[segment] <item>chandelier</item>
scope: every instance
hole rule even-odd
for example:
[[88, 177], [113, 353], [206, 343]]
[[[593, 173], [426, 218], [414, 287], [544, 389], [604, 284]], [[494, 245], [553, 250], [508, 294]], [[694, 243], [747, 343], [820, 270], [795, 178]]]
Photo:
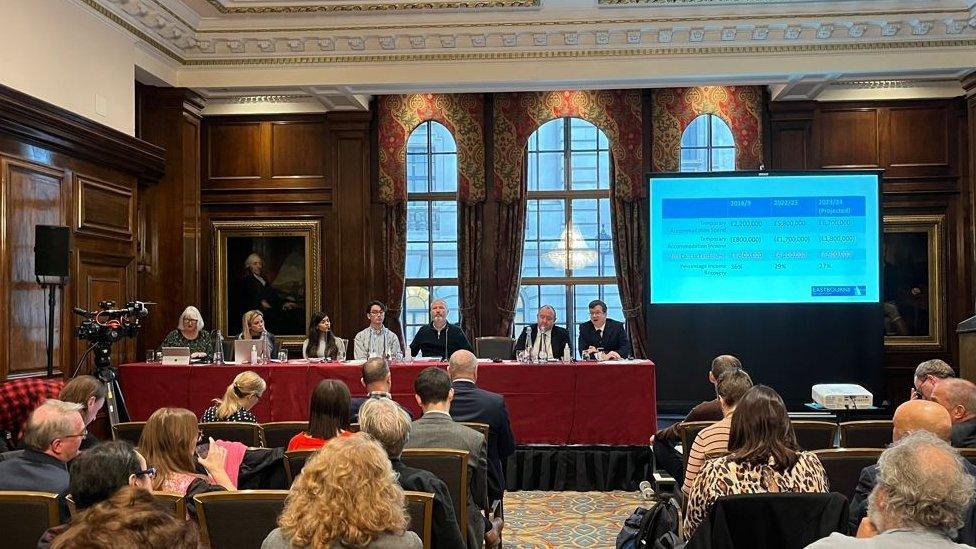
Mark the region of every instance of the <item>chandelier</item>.
[[578, 229], [569, 221], [562, 231], [559, 244], [553, 249], [545, 253], [550, 264], [560, 269], [573, 270], [582, 269], [593, 265], [598, 257], [597, 252], [589, 248]]

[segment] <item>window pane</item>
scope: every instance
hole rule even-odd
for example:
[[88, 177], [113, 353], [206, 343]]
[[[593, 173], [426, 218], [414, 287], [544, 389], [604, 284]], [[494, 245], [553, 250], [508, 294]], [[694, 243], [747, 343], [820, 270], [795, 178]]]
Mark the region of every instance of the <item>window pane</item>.
[[538, 242], [526, 240], [523, 252], [522, 275], [524, 277], [533, 277], [540, 276], [539, 269], [539, 255]]
[[707, 156], [707, 149], [681, 149], [680, 172], [701, 172], [708, 171]]
[[411, 342], [416, 333], [421, 326], [429, 322], [429, 299], [430, 293], [427, 287], [419, 286], [409, 286], [405, 288], [404, 311], [404, 329], [406, 341]]
[[612, 239], [612, 224], [610, 200], [608, 199], [600, 199], [599, 202], [599, 237], [603, 239]]
[[598, 211], [598, 200], [594, 199], [575, 199], [571, 201], [573, 227], [578, 231], [583, 238], [597, 238], [599, 226]]
[[407, 189], [408, 193], [419, 193], [428, 192], [428, 158], [426, 154], [414, 154], [408, 153], [406, 160], [407, 162]]
[[[449, 322], [456, 323], [460, 321], [459, 291], [458, 286], [452, 285], [450, 286], [437, 286], [433, 287], [433, 292], [432, 299], [442, 299], [446, 302], [448, 309], [448, 313], [447, 318]], [[429, 309], [428, 316], [429, 318]]]
[[572, 276], [599, 276], [599, 243], [594, 239], [589, 239], [585, 240], [573, 240], [572, 247], [573, 256], [570, 262], [572, 269]]
[[458, 219], [457, 206], [457, 202], [453, 201], [435, 201], [431, 203], [432, 207], [431, 220], [431, 239], [434, 241], [457, 241], [457, 225]]
[[574, 151], [588, 151], [597, 149], [597, 138], [598, 130], [596, 126], [587, 121], [576, 118], [571, 118], [571, 149]]
[[[550, 305], [556, 310], [556, 324], [565, 326], [567, 313], [566, 304], [566, 296], [567, 286], [563, 285], [540, 285], [540, 307], [543, 305]], [[535, 323], [539, 306], [531, 313], [531, 322]], [[560, 350], [556, 353], [561, 354]]]
[[732, 132], [729, 126], [720, 116], [710, 115], [712, 128], [712, 146], [718, 147], [727, 146], [734, 146], [734, 141]]
[[608, 316], [611, 316], [623, 322], [624, 318], [619, 292], [616, 284], [606, 284], [601, 286], [602, 294], [601, 299], [607, 304], [608, 310]]
[[603, 189], [609, 189], [610, 183], [610, 155], [608, 151], [603, 151], [598, 154], [598, 168], [597, 172], [598, 178], [598, 188]]
[[562, 190], [566, 189], [565, 178], [564, 153], [555, 153], [549, 152], [547, 153], [539, 153], [538, 158], [538, 165], [537, 184], [534, 190]]
[[700, 115], [691, 122], [685, 129], [682, 135], [681, 142], [681, 147], [706, 147], [709, 145], [708, 140], [708, 115]]
[[431, 153], [456, 153], [456, 145], [455, 140], [451, 133], [446, 127], [439, 123], [434, 121], [430, 121]]
[[538, 239], [538, 200], [527, 200], [527, 208], [525, 230], [525, 236], [526, 240], [534, 240]]
[[539, 200], [539, 233], [541, 239], [555, 240], [559, 239], [565, 224], [565, 203], [561, 200]]
[[611, 240], [602, 240], [599, 244], [600, 262], [601, 268], [599, 274], [601, 276], [616, 276], [615, 262], [613, 252]]
[[433, 242], [434, 271], [432, 275], [433, 278], [454, 278], [458, 277], [458, 259], [457, 242], [451, 242], [445, 243], [439, 242]]
[[407, 238], [408, 242], [427, 242], [429, 234], [428, 202], [424, 201], [410, 200], [407, 206]]
[[408, 243], [407, 246], [405, 276], [408, 278], [429, 278], [429, 245], [426, 241], [422, 243]]
[[529, 152], [526, 159], [527, 167], [527, 191], [534, 191], [539, 190], [539, 154], [534, 152]]
[[429, 124], [425, 122], [417, 126], [410, 135], [407, 142], [407, 147], [408, 151], [424, 154], [428, 152], [428, 138]]
[[571, 158], [572, 175], [571, 178], [571, 188], [574, 190], [587, 190], [596, 189], [598, 180], [597, 169], [598, 156], [596, 152], [573, 152]]
[[561, 118], [552, 120], [540, 126], [536, 131], [537, 139], [536, 150], [543, 151], [562, 151], [564, 147], [564, 119]]
[[457, 158], [456, 154], [439, 154], [431, 156], [432, 171], [431, 192], [457, 192]]
[[599, 140], [598, 141], [599, 147], [601, 150], [605, 150], [609, 148], [609, 142], [607, 136], [602, 131], [598, 131], [598, 136]]
[[592, 301], [600, 298], [599, 286], [595, 285], [576, 285], [574, 288], [574, 312], [576, 320], [580, 323], [587, 321], [589, 318], [589, 313], [588, 304]]
[[733, 171], [735, 168], [735, 148], [724, 148], [720, 149], [712, 149], [712, 162], [711, 171]]

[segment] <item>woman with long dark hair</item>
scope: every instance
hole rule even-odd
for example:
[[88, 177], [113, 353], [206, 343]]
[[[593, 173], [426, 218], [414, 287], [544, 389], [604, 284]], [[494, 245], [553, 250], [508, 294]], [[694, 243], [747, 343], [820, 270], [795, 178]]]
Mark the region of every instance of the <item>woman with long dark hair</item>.
[[349, 432], [351, 421], [350, 409], [351, 397], [348, 388], [344, 382], [330, 379], [319, 382], [310, 399], [309, 425], [308, 430], [297, 434], [289, 441], [287, 451], [314, 449], [320, 448], [333, 438], [341, 436], [350, 436], [354, 433]]
[[800, 450], [783, 401], [776, 391], [764, 385], [756, 385], [745, 394], [739, 402], [732, 418], [728, 447], [730, 454], [705, 462], [690, 491], [683, 529], [684, 534], [687, 539], [705, 519], [716, 499], [726, 495], [777, 492], [827, 492], [829, 488], [824, 468], [816, 454]]
[[303, 358], [322, 358], [335, 360], [339, 354], [339, 346], [341, 340], [335, 337], [331, 329], [331, 323], [329, 315], [323, 312], [319, 311], [313, 314], [308, 327], [307, 338], [302, 344]]

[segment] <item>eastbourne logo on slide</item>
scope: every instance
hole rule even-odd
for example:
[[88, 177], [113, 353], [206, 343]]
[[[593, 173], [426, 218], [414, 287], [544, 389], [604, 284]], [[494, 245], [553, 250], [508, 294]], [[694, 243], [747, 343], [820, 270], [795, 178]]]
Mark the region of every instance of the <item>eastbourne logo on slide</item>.
[[811, 287], [811, 297], [861, 297], [866, 295], [867, 289], [865, 285], [819, 285]]

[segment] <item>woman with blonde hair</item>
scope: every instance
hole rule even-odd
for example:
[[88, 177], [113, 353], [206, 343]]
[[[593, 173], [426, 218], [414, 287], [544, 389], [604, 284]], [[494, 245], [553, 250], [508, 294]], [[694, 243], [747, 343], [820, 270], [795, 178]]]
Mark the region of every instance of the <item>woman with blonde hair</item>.
[[202, 415], [201, 422], [205, 423], [222, 421], [258, 423], [257, 419], [250, 411], [258, 402], [266, 388], [266, 383], [259, 375], [252, 371], [245, 371], [238, 374], [227, 388], [222, 399], [213, 399], [213, 405], [206, 409]]
[[[237, 490], [226, 469], [228, 450], [210, 438], [208, 455], [204, 458], [196, 456], [197, 445], [202, 437], [195, 414], [187, 409], [166, 407], [159, 409], [150, 416], [140, 437], [138, 448], [145, 458], [148, 466], [156, 469], [156, 476], [153, 482], [153, 489], [188, 495], [223, 490]], [[207, 471], [206, 476], [196, 472], [198, 462]], [[194, 510], [188, 509], [192, 516]]]
[[188, 306], [181, 314], [177, 328], [169, 333], [162, 342], [162, 347], [188, 347], [191, 352], [191, 358], [202, 358], [209, 360], [212, 355], [214, 343], [210, 333], [203, 329], [205, 325], [201, 314], [195, 306]]
[[409, 519], [406, 513], [404, 493], [397, 483], [389, 460], [384, 449], [368, 435], [360, 434], [346, 438], [336, 439], [310, 458], [293, 484], [276, 529], [271, 532], [262, 544], [262, 549], [327, 549], [331, 548], [420, 549], [423, 543], [416, 534], [407, 530]]
[[[277, 355], [279, 348], [275, 336], [265, 329], [265, 323], [264, 314], [258, 310], [251, 310], [244, 313], [242, 320], [242, 331], [238, 338], [244, 340], [261, 340], [268, 359], [278, 356]], [[248, 359], [248, 357], [234, 357], [237, 362]], [[260, 355], [262, 347], [258, 347], [258, 351]]]

